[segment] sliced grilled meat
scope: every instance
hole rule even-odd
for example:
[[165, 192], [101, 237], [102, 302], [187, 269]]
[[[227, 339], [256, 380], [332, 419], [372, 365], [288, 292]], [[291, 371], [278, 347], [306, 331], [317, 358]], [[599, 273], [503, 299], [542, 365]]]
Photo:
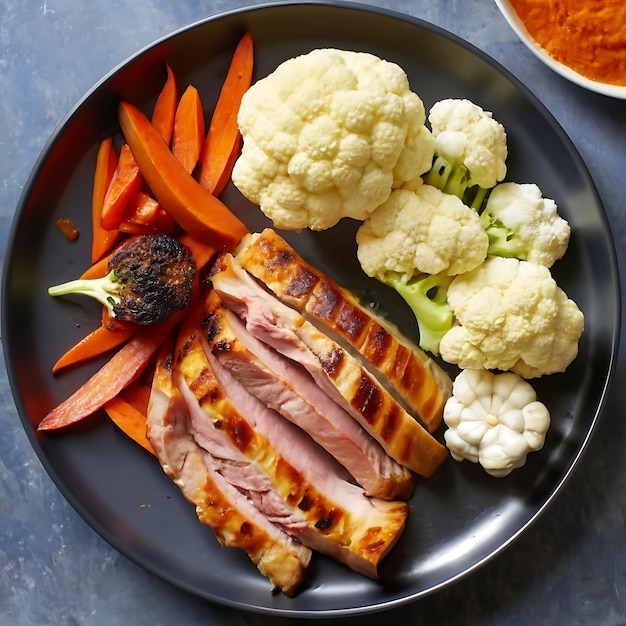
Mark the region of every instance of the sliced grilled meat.
[[[376, 578], [378, 564], [396, 542], [404, 527], [408, 510], [406, 503], [366, 497], [362, 489], [344, 478], [344, 469], [306, 434], [253, 396], [237, 382], [212, 354], [205, 352], [197, 330], [181, 336], [175, 364], [178, 380], [190, 412], [190, 427], [196, 440], [212, 457], [220, 459], [220, 472], [235, 482], [237, 489], [243, 493], [280, 528], [298, 538], [303, 544], [329, 555], [364, 575]], [[216, 320], [212, 315], [203, 321], [204, 332], [214, 333]], [[229, 349], [224, 342], [220, 349]]]
[[269, 579], [274, 590], [280, 590], [291, 597], [301, 585], [311, 557], [311, 550], [295, 540], [267, 519], [240, 491], [227, 481], [216, 467], [218, 461], [202, 449], [190, 434], [187, 404], [172, 380], [172, 353], [166, 349], [159, 354], [153, 382], [147, 418], [147, 433], [164, 471], [181, 490], [185, 498], [194, 505], [200, 521], [212, 528], [220, 545], [240, 548], [246, 551], [261, 573]]
[[210, 331], [204, 335], [207, 347], [240, 384], [262, 402], [301, 428], [346, 468], [368, 495], [389, 499], [409, 499], [413, 488], [413, 479], [409, 470], [393, 460], [373, 438], [344, 410], [323, 392], [304, 368], [281, 355], [251, 335], [237, 316], [223, 306], [217, 296], [207, 299], [211, 318]]
[[344, 348], [353, 347], [352, 356], [361, 356], [373, 367], [379, 379], [392, 393], [397, 391], [406, 407], [419, 418], [431, 433], [441, 424], [443, 407], [451, 392], [451, 381], [445, 372], [426, 354], [387, 323], [359, 304], [354, 296], [304, 260], [284, 239], [270, 228], [258, 233], [247, 235], [239, 246], [236, 257], [241, 266], [267, 286], [278, 298], [296, 309], [311, 321], [324, 326], [326, 332], [331, 331]]
[[361, 364], [338, 344], [305, 319], [298, 312], [283, 304], [234, 262], [232, 255], [226, 255], [222, 262], [222, 269], [212, 276], [213, 285], [223, 303], [244, 320], [246, 327], [253, 336], [274, 348], [278, 352], [300, 364], [311, 374], [321, 388], [364, 427], [396, 461], [423, 476], [430, 476], [447, 456], [447, 449], [422, 427]]

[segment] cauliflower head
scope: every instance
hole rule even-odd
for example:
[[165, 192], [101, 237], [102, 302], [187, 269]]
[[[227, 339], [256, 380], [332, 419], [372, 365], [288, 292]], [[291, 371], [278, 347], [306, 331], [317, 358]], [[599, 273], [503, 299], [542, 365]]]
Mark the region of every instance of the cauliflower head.
[[494, 119], [491, 112], [485, 111], [480, 107], [467, 99], [445, 99], [435, 103], [430, 110], [428, 118], [436, 144], [435, 152], [452, 161], [459, 161], [467, 168], [470, 178], [469, 185], [477, 185], [483, 188], [491, 188], [506, 176], [507, 141], [505, 129], [498, 121]]
[[546, 406], [537, 400], [536, 393], [530, 384], [519, 376], [511, 372], [495, 374], [486, 370], [462, 370], [454, 381], [452, 393], [444, 408], [443, 418], [448, 428], [444, 434], [445, 443], [456, 461], [468, 460], [481, 465], [491, 476], [502, 477], [524, 465], [530, 452], [541, 450], [544, 444], [546, 433], [550, 425], [550, 414]]
[[[556, 203], [551, 199], [543, 198], [540, 188], [534, 184], [520, 184], [509, 182], [498, 185], [492, 190], [483, 213], [497, 220], [517, 239], [522, 251], [521, 259], [550, 267], [566, 253], [570, 238], [570, 227], [567, 221], [558, 215]], [[505, 257], [508, 243], [512, 240], [506, 237], [495, 245], [503, 247]]]
[[389, 271], [400, 273], [405, 281], [418, 273], [453, 275], [471, 270], [483, 262], [487, 254], [488, 238], [482, 227], [477, 213], [465, 205], [458, 197], [444, 193], [434, 187], [423, 184], [414, 190], [402, 189], [393, 190], [389, 198], [373, 212], [357, 231], [357, 256], [365, 273], [383, 280]]
[[238, 122], [244, 142], [241, 154], [234, 167], [232, 179], [237, 188], [280, 228], [294, 230], [306, 228], [321, 230], [333, 227], [343, 216], [363, 220], [389, 197], [392, 189], [418, 177], [430, 168], [434, 152], [434, 139], [425, 124], [426, 116], [423, 102], [410, 88], [406, 74], [399, 66], [368, 53], [323, 48], [288, 60], [277, 67], [275, 71], [252, 85], [243, 98], [238, 116]]
[[465, 369], [491, 369], [510, 370], [525, 378], [535, 378], [544, 375], [564, 371], [577, 355], [579, 339], [584, 329], [584, 317], [578, 307], [557, 284], [546, 267], [512, 258], [490, 257], [474, 270], [455, 277], [448, 288], [448, 300], [457, 322], [442, 338], [439, 348], [442, 359]]

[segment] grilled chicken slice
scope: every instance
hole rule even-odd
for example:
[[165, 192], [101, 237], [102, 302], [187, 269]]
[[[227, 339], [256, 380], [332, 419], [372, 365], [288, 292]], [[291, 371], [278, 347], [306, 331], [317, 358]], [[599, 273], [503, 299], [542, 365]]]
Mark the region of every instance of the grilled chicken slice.
[[323, 392], [303, 367], [281, 355], [251, 335], [237, 316], [223, 306], [217, 295], [207, 298], [211, 321], [210, 330], [205, 336], [206, 346], [241, 385], [262, 402], [301, 428], [348, 470], [367, 495], [390, 499], [409, 499], [413, 488], [413, 479], [409, 470], [392, 459], [374, 439], [344, 410]]
[[283, 304], [240, 267], [229, 254], [224, 256], [220, 269], [212, 277], [213, 286], [223, 303], [244, 320], [246, 327], [253, 336], [274, 348], [278, 352], [300, 364], [311, 374], [321, 388], [368, 431], [395, 460], [422, 476], [430, 476], [447, 456], [447, 449], [420, 425], [360, 363], [338, 344], [293, 309]]
[[172, 378], [172, 351], [165, 349], [160, 352], [154, 376], [147, 417], [147, 433], [164, 471], [181, 490], [186, 499], [195, 505], [199, 520], [212, 528], [220, 545], [240, 548], [246, 551], [261, 573], [269, 579], [274, 590], [282, 590], [285, 595], [293, 596], [302, 583], [311, 557], [311, 550], [295, 540], [268, 520], [242, 493], [225, 479], [215, 468], [215, 459], [199, 446], [189, 432], [189, 419], [187, 406]]
[[345, 349], [349, 345], [353, 347], [353, 356], [362, 355], [383, 384], [390, 383], [389, 390], [398, 392], [401, 400], [412, 414], [416, 415], [431, 433], [441, 424], [443, 408], [451, 392], [451, 382], [447, 374], [425, 353], [385, 322], [360, 305], [352, 294], [341, 287], [298, 255], [289, 244], [271, 228], [261, 232], [245, 236], [238, 249], [236, 257], [241, 266], [267, 286], [278, 298], [296, 309], [310, 320], [336, 334], [336, 338]]
[[[200, 336], [201, 332], [215, 333], [216, 317], [209, 315], [196, 330], [186, 335], [183, 330], [175, 363], [175, 371], [190, 412], [191, 430], [199, 444], [221, 463], [220, 472], [236, 483], [237, 488], [276, 524], [309, 547], [329, 555], [366, 576], [376, 578], [378, 564], [396, 542], [403, 530], [408, 510], [406, 502], [384, 500], [366, 497], [362, 489], [344, 478], [345, 470], [304, 432], [254, 397], [236, 381], [211, 353], [205, 352]], [[228, 349], [225, 342], [220, 349]]]

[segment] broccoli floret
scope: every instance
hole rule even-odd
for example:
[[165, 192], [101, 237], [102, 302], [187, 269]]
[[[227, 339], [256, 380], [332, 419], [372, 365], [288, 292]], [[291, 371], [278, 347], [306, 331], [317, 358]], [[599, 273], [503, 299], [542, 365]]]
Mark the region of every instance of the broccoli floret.
[[439, 189], [443, 192], [459, 197], [464, 203], [479, 212], [482, 211], [487, 201], [490, 190], [473, 183], [468, 169], [460, 160], [447, 158], [438, 154], [434, 158], [432, 168], [422, 177], [425, 183]]
[[141, 325], [157, 324], [166, 320], [176, 311], [185, 307], [191, 298], [196, 271], [192, 255], [186, 247], [168, 234], [142, 235], [120, 247], [108, 262], [109, 273], [104, 277], [96, 279], [82, 279], [74, 280], [49, 288], [48, 293], [52, 296], [75, 294], [87, 295], [95, 299], [106, 307], [110, 315], [116, 319]]
[[496, 256], [526, 260], [528, 256], [528, 250], [527, 246], [517, 234], [511, 229], [506, 226], [486, 210], [481, 213], [480, 219], [481, 223], [489, 238], [488, 256]]
[[419, 331], [419, 346], [424, 350], [430, 352], [436, 356], [439, 354], [439, 344], [443, 336], [449, 331], [453, 324], [454, 318], [453, 312], [447, 300], [447, 291], [453, 277], [440, 274], [434, 275], [420, 274], [406, 282], [402, 280], [401, 274], [396, 272], [388, 272], [385, 276], [383, 282], [394, 289], [408, 304], [416, 317]]

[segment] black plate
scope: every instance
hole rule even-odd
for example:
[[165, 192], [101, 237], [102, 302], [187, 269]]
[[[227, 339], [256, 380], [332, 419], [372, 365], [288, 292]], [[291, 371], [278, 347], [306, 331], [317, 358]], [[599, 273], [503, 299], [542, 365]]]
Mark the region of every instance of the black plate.
[[[561, 128], [529, 92], [492, 60], [459, 39], [419, 20], [356, 5], [309, 3], [257, 7], [212, 18], [179, 31], [144, 50], [107, 76], [75, 107], [49, 141], [26, 186], [17, 211], [5, 265], [2, 328], [10, 380], [23, 425], [37, 454], [57, 486], [87, 522], [119, 551], [158, 576], [205, 598], [244, 609], [294, 616], [332, 616], [376, 610], [416, 599], [456, 580], [501, 551], [537, 517], [563, 485], [586, 444], [597, 420], [614, 364], [619, 322], [619, 292], [614, 248], [603, 210], [586, 168]], [[323, 557], [314, 558], [306, 583], [295, 599], [270, 594], [269, 585], [240, 550], [220, 550], [210, 530], [198, 522], [193, 509], [150, 457], [99, 414], [66, 432], [42, 435], [34, 429], [46, 412], [72, 392], [96, 368], [95, 364], [53, 378], [49, 368], [63, 351], [99, 323], [99, 306], [91, 301], [49, 298], [47, 286], [78, 276], [89, 263], [90, 193], [98, 140], [117, 131], [116, 106], [121, 97], [149, 110], [164, 79], [164, 60], [172, 65], [182, 86], [191, 83], [198, 87], [206, 109], [212, 108], [236, 42], [246, 29], [252, 32], [257, 48], [256, 77], [264, 76], [287, 58], [323, 45], [368, 51], [402, 65], [427, 107], [443, 97], [465, 97], [492, 111], [509, 132], [509, 180], [538, 183], [546, 196], [555, 198], [574, 231], [567, 257], [554, 268], [556, 279], [585, 312], [586, 326], [578, 358], [566, 373], [535, 382], [541, 399], [549, 406], [553, 419], [544, 450], [530, 456], [527, 465], [506, 479], [489, 478], [479, 467], [448, 460], [434, 478], [419, 483], [412, 501], [408, 527], [395, 551], [382, 563], [382, 583], [372, 582]], [[396, 297], [363, 276], [355, 262], [354, 224], [345, 223], [325, 233], [290, 235], [289, 240], [311, 261], [350, 288], [380, 299], [390, 316], [408, 333], [415, 333], [414, 321]], [[260, 213], [229, 187], [223, 197], [255, 229], [265, 225]], [[69, 244], [53, 224], [58, 217], [70, 217], [83, 232], [77, 243]]]

